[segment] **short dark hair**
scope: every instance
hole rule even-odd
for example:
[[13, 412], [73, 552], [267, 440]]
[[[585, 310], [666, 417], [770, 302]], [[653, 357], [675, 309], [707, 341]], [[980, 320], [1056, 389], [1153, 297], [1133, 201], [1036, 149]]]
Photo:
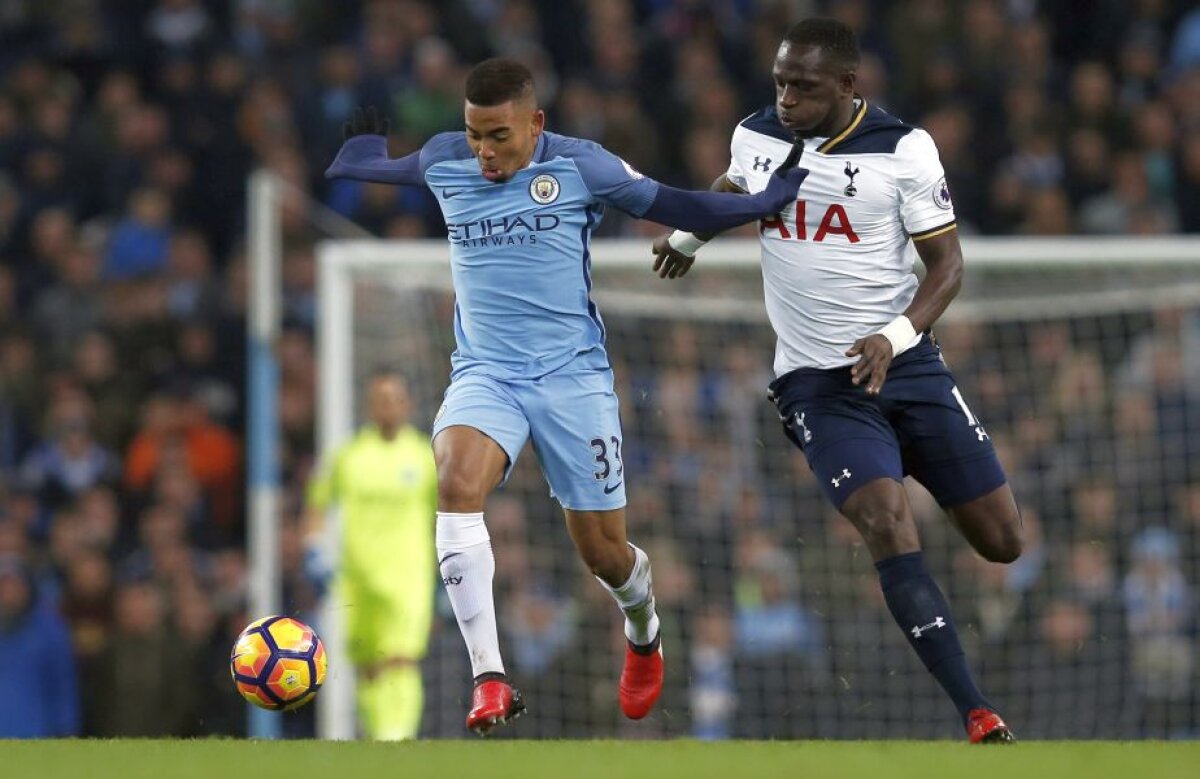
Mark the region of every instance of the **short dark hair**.
[[533, 91], [533, 74], [526, 66], [515, 60], [506, 58], [490, 58], [476, 65], [467, 76], [465, 87], [466, 100], [477, 106], [493, 106], [521, 98]]
[[812, 18], [801, 21], [790, 28], [785, 37], [785, 41], [796, 46], [811, 46], [820, 48], [830, 55], [845, 69], [853, 69], [858, 66], [860, 57], [857, 35], [846, 25], [836, 19], [826, 18]]
[[377, 381], [394, 379], [398, 380], [407, 386], [410, 384], [408, 377], [403, 371], [393, 365], [387, 364], [372, 367], [369, 377], [369, 382], [373, 383]]

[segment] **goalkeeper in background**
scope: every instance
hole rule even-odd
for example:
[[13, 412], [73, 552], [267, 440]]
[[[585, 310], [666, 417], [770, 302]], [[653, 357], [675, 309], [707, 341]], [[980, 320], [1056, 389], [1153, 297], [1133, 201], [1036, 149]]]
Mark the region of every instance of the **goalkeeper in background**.
[[333, 566], [322, 562], [319, 551], [325, 512], [335, 504], [342, 508], [341, 553], [332, 594], [345, 616], [348, 651], [358, 675], [357, 694], [360, 718], [366, 736], [380, 740], [413, 739], [418, 733], [423, 705], [423, 691], [419, 662], [425, 654], [431, 626], [436, 570], [434, 547], [434, 521], [437, 497], [436, 470], [428, 436], [408, 423], [411, 404], [407, 383], [399, 373], [381, 370], [369, 381], [367, 402], [370, 421], [355, 437], [338, 449], [308, 486], [306, 519], [306, 566], [314, 579], [327, 579]]

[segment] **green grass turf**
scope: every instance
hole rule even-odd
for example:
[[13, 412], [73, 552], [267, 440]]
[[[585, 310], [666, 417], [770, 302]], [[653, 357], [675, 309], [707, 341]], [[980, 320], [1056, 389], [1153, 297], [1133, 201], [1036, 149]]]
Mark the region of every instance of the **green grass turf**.
[[486, 741], [470, 740], [394, 744], [295, 742], [117, 740], [20, 742], [0, 741], [0, 775], [6, 779], [104, 778], [108, 777], [170, 779], [196, 777], [224, 779], [426, 777], [434, 779], [525, 779], [533, 776], [581, 779], [738, 777], [866, 777], [873, 779], [948, 777], [1072, 778], [1115, 777], [1122, 779], [1200, 777], [1200, 742], [1028, 742], [1008, 747], [973, 747], [955, 742], [758, 742]]

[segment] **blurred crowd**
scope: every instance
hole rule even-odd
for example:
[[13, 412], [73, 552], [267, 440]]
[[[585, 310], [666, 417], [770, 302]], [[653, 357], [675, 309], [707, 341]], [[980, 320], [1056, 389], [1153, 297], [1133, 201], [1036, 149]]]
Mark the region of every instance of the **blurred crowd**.
[[[887, 611], [868, 552], [850, 524], [827, 505], [802, 455], [787, 442], [763, 390], [770, 375], [772, 335], [765, 323], [736, 325], [664, 320], [650, 307], [642, 313], [605, 316], [623, 407], [631, 537], [651, 555], [667, 650], [671, 652], [662, 716], [649, 725], [623, 723], [611, 704], [623, 633], [601, 590], [575, 562], [559, 515], [533, 458], [526, 455], [487, 513], [496, 559], [500, 629], [511, 673], [532, 704], [519, 735], [555, 737], [691, 735], [700, 738], [937, 738], [955, 732], [955, 714], [914, 657]], [[1031, 738], [1193, 738], [1200, 735], [1200, 399], [1189, 377], [1200, 365], [1186, 354], [1200, 335], [1200, 308], [1165, 308], [1064, 319], [1034, 315], [1014, 325], [957, 321], [936, 331], [959, 386], [998, 449], [1023, 509], [1026, 549], [1013, 565], [990, 564], [974, 553], [921, 486], [907, 481], [927, 558], [949, 598], [986, 695]], [[461, 681], [469, 671], [452, 618], [445, 614], [427, 665], [434, 685], [429, 733], [454, 736], [466, 697]], [[429, 341], [427, 360], [437, 361], [438, 343]]]
[[[0, 736], [244, 734], [245, 710], [225, 675], [230, 642], [245, 623], [244, 467], [246, 263], [245, 176], [259, 166], [382, 237], [444, 235], [435, 201], [424, 191], [325, 182], [321, 173], [340, 145], [339, 127], [356, 104], [378, 105], [392, 120], [394, 155], [414, 150], [429, 134], [459, 127], [464, 70], [487, 55], [516, 56], [533, 67], [552, 131], [596, 139], [646, 173], [678, 186], [704, 187], [727, 167], [729, 134], [741, 117], [772, 99], [769, 64], [787, 26], [813, 12], [835, 15], [859, 31], [864, 52], [859, 87], [868, 98], [931, 131], [939, 146], [963, 231], [1015, 235], [1200, 233], [1200, 12], [1173, 0], [942, 0], [817, 2], [754, 0], [210, 0], [8, 0], [0, 15]], [[1196, 735], [1200, 502], [1195, 311], [1166, 311], [1154, 318], [1006, 328], [953, 328], [942, 334], [965, 391], [989, 425], [1026, 506], [1029, 552], [1008, 569], [981, 564], [925, 502], [928, 545], [1006, 715], [1037, 735]], [[704, 736], [945, 734], [945, 714], [883, 609], [867, 557], [847, 524], [825, 509], [798, 454], [787, 451], [762, 398], [770, 338], [759, 330], [736, 342], [700, 325], [678, 328], [653, 347], [615, 325], [613, 350], [625, 404], [633, 531], [655, 559], [656, 587], [676, 647], [660, 732]], [[571, 566], [561, 523], [528, 458], [489, 511], [508, 657], [537, 700], [526, 735], [622, 734], [611, 698], [621, 637], [599, 588]], [[287, 609], [310, 615], [316, 595], [301, 573], [298, 520], [314, 447], [315, 226], [298, 198], [284, 215], [284, 332], [279, 342]], [[428, 734], [460, 735], [468, 674], [454, 623], [442, 620], [431, 652]], [[650, 227], [612, 214], [600, 234], [650, 234]], [[311, 733], [310, 712], [287, 718], [290, 733]]]

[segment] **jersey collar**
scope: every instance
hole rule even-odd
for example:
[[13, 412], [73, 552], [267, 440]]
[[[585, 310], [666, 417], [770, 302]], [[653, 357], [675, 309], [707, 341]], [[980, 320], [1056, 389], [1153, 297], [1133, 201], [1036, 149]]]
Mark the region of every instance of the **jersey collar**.
[[530, 165], [537, 163], [542, 163], [546, 161], [545, 157], [547, 145], [546, 131], [539, 134], [533, 155], [532, 154]]
[[538, 137], [534, 151], [529, 161], [521, 170], [527, 169], [536, 164], [546, 162], [547, 134], [544, 130]]
[[817, 147], [817, 152], [828, 153], [852, 135], [859, 127], [868, 110], [868, 103], [865, 98], [856, 95], [855, 98], [858, 105], [848, 125], [841, 132], [825, 141]]

